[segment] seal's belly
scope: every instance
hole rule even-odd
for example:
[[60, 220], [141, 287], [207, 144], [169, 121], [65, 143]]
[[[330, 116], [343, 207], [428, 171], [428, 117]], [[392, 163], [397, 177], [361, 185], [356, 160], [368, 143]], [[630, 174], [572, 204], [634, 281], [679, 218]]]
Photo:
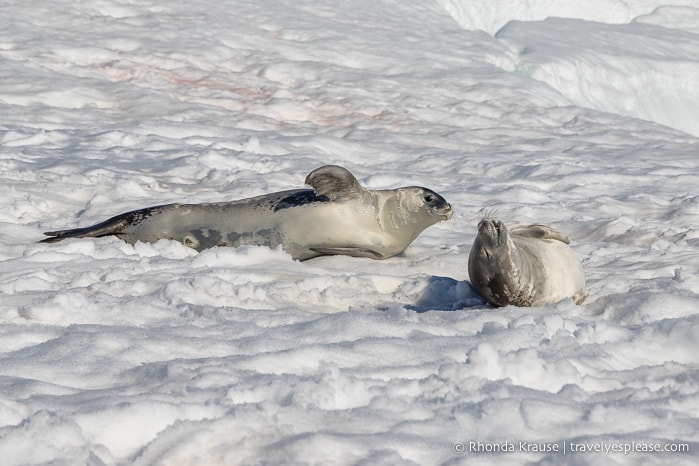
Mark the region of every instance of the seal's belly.
[[583, 291], [585, 286], [585, 281], [581, 263], [569, 246], [561, 241], [551, 240], [530, 240], [518, 238], [515, 242], [520, 253], [523, 274], [522, 279], [532, 285], [532, 301], [530, 305], [535, 306], [550, 302], [555, 302], [571, 297]]
[[285, 249], [293, 256], [303, 260], [322, 255], [335, 254], [379, 258], [389, 257], [403, 250], [408, 244], [396, 244], [387, 232], [381, 229], [372, 210], [359, 210], [354, 206], [333, 203], [304, 206], [285, 213], [284, 218], [279, 220], [278, 228], [282, 235]]

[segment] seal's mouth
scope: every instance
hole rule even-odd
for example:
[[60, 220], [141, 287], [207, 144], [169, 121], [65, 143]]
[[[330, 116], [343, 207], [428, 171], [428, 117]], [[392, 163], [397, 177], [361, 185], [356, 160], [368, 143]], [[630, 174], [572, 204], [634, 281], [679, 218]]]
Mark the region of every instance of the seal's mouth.
[[435, 213], [439, 216], [444, 220], [448, 220], [452, 218], [453, 214], [453, 210], [450, 204], [446, 203], [444, 206], [438, 209], [435, 209]]

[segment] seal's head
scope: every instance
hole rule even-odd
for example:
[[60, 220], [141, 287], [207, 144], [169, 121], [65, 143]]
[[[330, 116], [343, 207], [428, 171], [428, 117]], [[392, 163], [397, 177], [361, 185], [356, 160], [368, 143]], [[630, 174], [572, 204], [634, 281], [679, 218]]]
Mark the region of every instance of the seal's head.
[[517, 250], [503, 222], [485, 216], [479, 223], [477, 236], [469, 256], [468, 267], [471, 282], [475, 289], [490, 303], [496, 306], [504, 306], [511, 303], [513, 298], [517, 295], [519, 287], [519, 271], [516, 261]]
[[451, 205], [439, 194], [427, 188], [420, 187], [405, 188], [411, 192], [409, 198], [414, 207], [423, 210], [431, 217], [435, 219], [435, 223], [438, 221], [449, 220], [453, 214]]
[[375, 197], [375, 204], [379, 207], [384, 228], [396, 230], [402, 230], [401, 236], [410, 237], [410, 241], [426, 228], [441, 221], [449, 220], [453, 215], [451, 206], [442, 196], [427, 188], [415, 186], [387, 190], [372, 191]]

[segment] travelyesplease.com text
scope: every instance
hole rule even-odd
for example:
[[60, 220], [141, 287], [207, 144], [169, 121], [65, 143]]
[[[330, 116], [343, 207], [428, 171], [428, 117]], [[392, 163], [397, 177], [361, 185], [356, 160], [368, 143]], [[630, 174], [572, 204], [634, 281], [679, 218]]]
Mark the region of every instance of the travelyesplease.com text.
[[500, 442], [493, 442], [469, 441], [467, 442], [458, 442], [453, 445], [453, 451], [458, 454], [477, 453], [512, 453], [517, 452], [530, 453], [559, 453], [563, 454], [596, 453], [610, 454], [615, 453], [627, 454], [634, 453], [689, 453], [689, 443], [632, 442], [609, 442], [605, 441], [591, 442], [573, 441], [551, 442], [508, 441]]

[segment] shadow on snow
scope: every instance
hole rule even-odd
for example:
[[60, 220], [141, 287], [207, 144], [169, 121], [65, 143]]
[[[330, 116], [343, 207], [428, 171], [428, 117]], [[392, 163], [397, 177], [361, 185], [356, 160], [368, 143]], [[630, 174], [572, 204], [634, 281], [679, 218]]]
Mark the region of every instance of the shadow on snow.
[[487, 304], [472, 287], [469, 281], [458, 281], [448, 277], [432, 276], [428, 279], [428, 283], [414, 304], [406, 306], [406, 308], [420, 313], [430, 311], [451, 311], [462, 310], [466, 308], [481, 308]]

